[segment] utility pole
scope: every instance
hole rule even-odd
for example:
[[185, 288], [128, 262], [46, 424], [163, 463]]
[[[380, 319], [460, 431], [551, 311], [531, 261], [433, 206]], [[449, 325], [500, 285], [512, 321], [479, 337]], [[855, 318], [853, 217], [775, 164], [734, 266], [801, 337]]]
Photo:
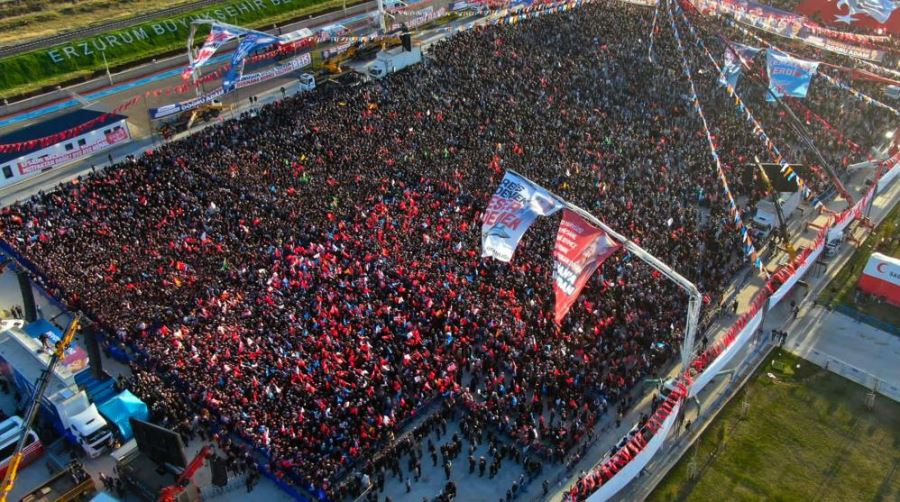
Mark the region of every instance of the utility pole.
[[110, 86], [111, 84], [112, 86], [113, 82], [111, 75], [107, 60], [105, 56], [105, 51], [101, 51], [101, 53], [103, 60], [105, 68], [106, 75], [108, 79]]

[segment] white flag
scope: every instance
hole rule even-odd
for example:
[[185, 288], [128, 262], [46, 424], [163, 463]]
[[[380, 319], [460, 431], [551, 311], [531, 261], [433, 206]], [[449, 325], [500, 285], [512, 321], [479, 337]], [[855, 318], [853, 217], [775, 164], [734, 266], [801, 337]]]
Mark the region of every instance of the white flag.
[[482, 233], [483, 257], [491, 257], [504, 262], [509, 262], [522, 236], [538, 215], [543, 216], [551, 215], [563, 207], [561, 203], [548, 192], [516, 174], [507, 172], [493, 196], [483, 217]]

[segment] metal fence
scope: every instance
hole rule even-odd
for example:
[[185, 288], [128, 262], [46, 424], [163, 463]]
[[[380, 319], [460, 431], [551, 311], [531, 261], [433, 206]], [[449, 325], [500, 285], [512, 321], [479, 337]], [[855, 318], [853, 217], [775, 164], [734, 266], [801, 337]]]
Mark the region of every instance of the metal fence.
[[900, 336], [900, 326], [889, 323], [864, 313], [847, 305], [840, 304], [835, 307], [834, 310], [858, 321], [869, 325], [878, 329], [894, 335]]
[[895, 401], [900, 402], [900, 387], [886, 382], [868, 372], [846, 362], [813, 349], [805, 358], [809, 361], [823, 368], [863, 386]]

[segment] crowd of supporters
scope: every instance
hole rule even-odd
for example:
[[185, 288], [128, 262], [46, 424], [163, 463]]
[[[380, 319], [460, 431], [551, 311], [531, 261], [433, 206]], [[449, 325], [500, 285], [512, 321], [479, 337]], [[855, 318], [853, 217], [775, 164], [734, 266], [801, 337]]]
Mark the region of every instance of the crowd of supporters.
[[[597, 273], [560, 327], [553, 325], [551, 254], [557, 219], [542, 219], [530, 229], [510, 265], [480, 259], [480, 215], [506, 169], [517, 170], [597, 215], [692, 280], [714, 306], [745, 259], [698, 118], [693, 112], [674, 39], [662, 11], [648, 60], [652, 8], [602, 1], [572, 11], [542, 17], [516, 25], [482, 28], [458, 34], [432, 47], [426, 64], [355, 88], [329, 87], [263, 107], [256, 113], [232, 120], [2, 210], [2, 236], [46, 275], [49, 287], [74, 309], [83, 309], [139, 354], [132, 388], [149, 403], [155, 417], [189, 436], [200, 430], [233, 433], [269, 453], [275, 472], [296, 475], [327, 492], [336, 489], [338, 477], [391, 443], [402, 423], [435, 397], [453, 395], [484, 426], [556, 459], [576, 445], [600, 416], [642, 378], [653, 376], [678, 353], [687, 299], [670, 281], [625, 252], [612, 257]], [[688, 43], [703, 105], [745, 221], [750, 220], [757, 195], [741, 181], [740, 170], [755, 155], [771, 158], [719, 86], [704, 53]], [[781, 128], [778, 110], [749, 99], [773, 138], [796, 144]], [[827, 91], [805, 103], [836, 122], [841, 116], [827, 105]], [[840, 143], [819, 145], [833, 159], [845, 154]], [[811, 172], [811, 181], [820, 189], [829, 182]], [[788, 155], [801, 155], [800, 148], [786, 147]], [[852, 115], [855, 128], [867, 117]]]

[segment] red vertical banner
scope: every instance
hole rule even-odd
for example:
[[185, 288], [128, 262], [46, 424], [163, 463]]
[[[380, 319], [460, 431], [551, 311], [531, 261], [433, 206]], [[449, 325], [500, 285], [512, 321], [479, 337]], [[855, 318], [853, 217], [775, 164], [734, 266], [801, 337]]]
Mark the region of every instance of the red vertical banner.
[[561, 220], [554, 251], [554, 269], [553, 274], [555, 297], [555, 321], [559, 325], [577, 298], [589, 278], [600, 265], [621, 246], [610, 238], [607, 233], [593, 226], [578, 214], [566, 209]]

